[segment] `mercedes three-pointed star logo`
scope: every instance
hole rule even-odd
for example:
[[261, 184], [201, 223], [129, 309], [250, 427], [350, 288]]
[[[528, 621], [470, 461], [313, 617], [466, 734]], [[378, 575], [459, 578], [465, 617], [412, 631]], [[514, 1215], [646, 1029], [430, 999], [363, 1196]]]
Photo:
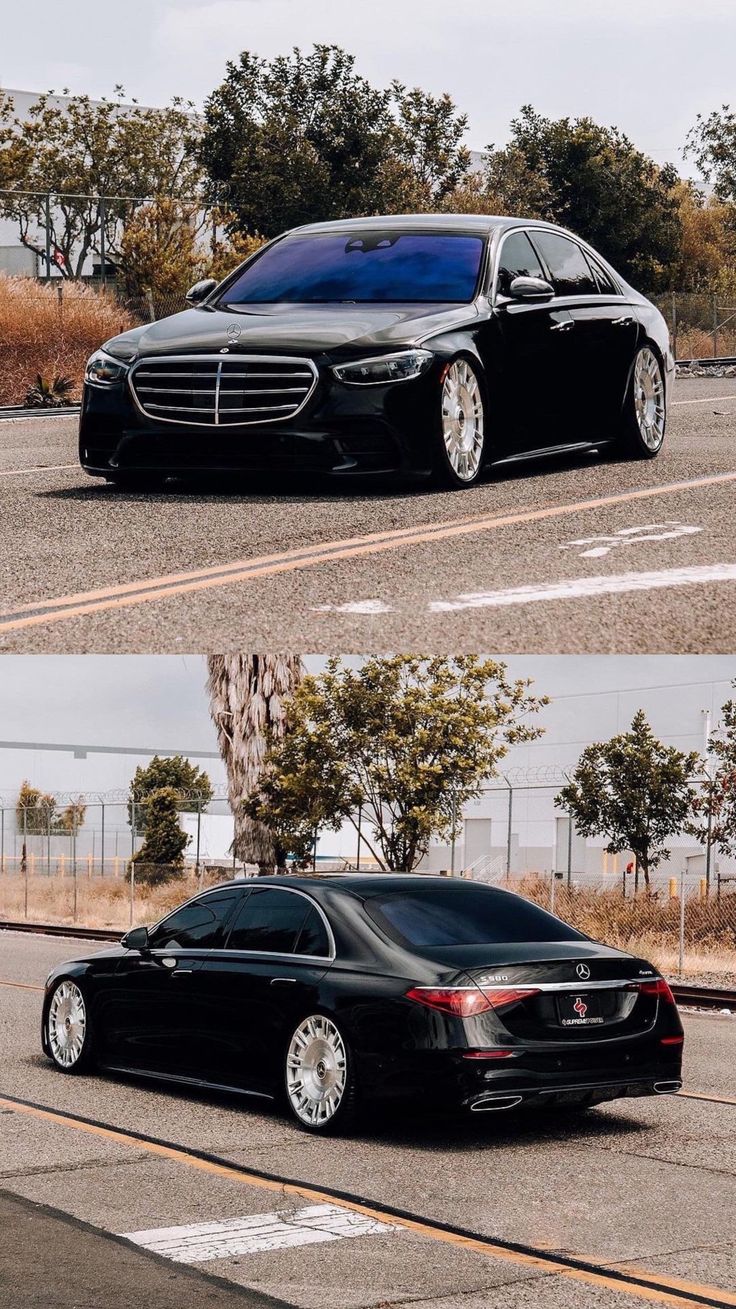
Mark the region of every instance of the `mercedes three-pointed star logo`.
[[589, 966], [584, 963], [579, 963], [576, 967], [576, 973], [579, 978], [585, 980], [589, 979], [591, 974]]

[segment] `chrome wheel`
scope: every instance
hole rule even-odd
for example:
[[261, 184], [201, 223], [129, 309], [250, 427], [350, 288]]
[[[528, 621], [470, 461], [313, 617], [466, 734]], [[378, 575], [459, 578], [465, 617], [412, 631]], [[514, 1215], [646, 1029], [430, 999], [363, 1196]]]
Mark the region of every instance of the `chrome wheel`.
[[53, 995], [50, 1006], [48, 1018], [48, 1036], [50, 1048], [54, 1059], [62, 1068], [70, 1069], [79, 1061], [84, 1047], [87, 1024], [85, 1003], [80, 989], [71, 981], [67, 980], [60, 983]]
[[295, 1031], [288, 1050], [286, 1066], [286, 1087], [291, 1106], [298, 1119], [310, 1126], [320, 1126], [332, 1119], [340, 1106], [345, 1092], [347, 1080], [347, 1058], [344, 1044], [336, 1025], [323, 1015], [314, 1015], [303, 1021]]
[[460, 480], [468, 482], [474, 479], [478, 472], [483, 454], [484, 440], [484, 408], [479, 382], [471, 365], [464, 359], [458, 359], [450, 367], [443, 382], [442, 401], [442, 431], [445, 448], [451, 468]]
[[664, 382], [660, 365], [656, 355], [648, 348], [644, 348], [638, 353], [634, 375], [634, 395], [636, 419], [642, 440], [649, 450], [658, 451], [664, 438], [666, 412], [665, 403]]

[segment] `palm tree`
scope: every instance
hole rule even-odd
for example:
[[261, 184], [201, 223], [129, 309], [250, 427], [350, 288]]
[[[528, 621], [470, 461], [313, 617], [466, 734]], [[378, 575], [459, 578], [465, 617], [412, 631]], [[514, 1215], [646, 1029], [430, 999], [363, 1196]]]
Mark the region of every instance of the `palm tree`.
[[240, 861], [257, 863], [261, 874], [284, 868], [287, 851], [279, 848], [267, 826], [253, 820], [244, 813], [243, 802], [254, 788], [260, 775], [271, 734], [283, 735], [286, 715], [286, 702], [303, 677], [303, 667], [299, 656], [250, 654], [209, 655], [208, 662], [208, 684], [211, 714], [217, 731], [219, 748], [227, 770], [229, 799], [235, 822], [233, 852]]

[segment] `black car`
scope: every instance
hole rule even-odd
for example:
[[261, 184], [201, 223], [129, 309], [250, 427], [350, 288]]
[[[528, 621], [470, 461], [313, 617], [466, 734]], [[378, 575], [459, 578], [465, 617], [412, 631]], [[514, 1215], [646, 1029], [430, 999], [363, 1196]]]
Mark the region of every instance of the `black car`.
[[141, 484], [177, 475], [238, 470], [308, 470], [339, 475], [370, 472], [430, 475], [450, 487], [471, 487], [490, 463], [608, 446], [629, 457], [653, 458], [662, 446], [674, 363], [666, 323], [654, 305], [632, 288], [586, 242], [550, 224], [514, 218], [426, 215], [346, 220], [306, 226], [287, 233], [260, 249], [220, 285], [203, 281], [189, 291], [191, 309], [109, 340], [87, 365], [80, 426], [80, 460], [87, 473], [116, 483]]
[[454, 878], [357, 874], [316, 877], [275, 877], [232, 882], [197, 895], [154, 927], [130, 930], [119, 946], [57, 968], [47, 980], [42, 1019], [43, 1049], [63, 1072], [75, 1072], [96, 1062], [100, 1067], [283, 1100], [304, 1129], [321, 1132], [347, 1127], [362, 1103], [389, 1096], [477, 1112], [566, 1103], [586, 1106], [619, 1097], [679, 1091], [684, 1032], [669, 986], [646, 961], [596, 943], [534, 904], [512, 893]]

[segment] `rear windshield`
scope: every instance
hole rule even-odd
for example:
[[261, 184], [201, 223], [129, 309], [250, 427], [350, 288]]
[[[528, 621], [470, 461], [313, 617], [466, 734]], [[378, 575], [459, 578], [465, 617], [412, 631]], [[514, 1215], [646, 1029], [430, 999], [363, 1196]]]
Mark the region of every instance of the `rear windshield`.
[[381, 928], [400, 943], [415, 946], [437, 947], [481, 944], [577, 940], [585, 939], [581, 934], [534, 904], [514, 894], [482, 886], [431, 886], [391, 893], [367, 901], [367, 910]]
[[474, 297], [481, 269], [485, 239], [480, 236], [458, 234], [376, 232], [288, 237], [269, 247], [237, 278], [221, 299], [227, 305], [266, 303], [419, 303], [470, 302]]

